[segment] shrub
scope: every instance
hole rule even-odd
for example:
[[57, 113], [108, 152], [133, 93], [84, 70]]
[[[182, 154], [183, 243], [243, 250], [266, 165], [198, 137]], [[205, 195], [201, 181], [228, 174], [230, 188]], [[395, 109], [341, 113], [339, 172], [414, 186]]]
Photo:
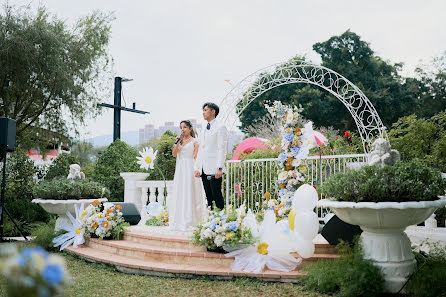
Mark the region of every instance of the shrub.
[[57, 232], [54, 231], [55, 227], [56, 218], [52, 216], [48, 223], [40, 223], [36, 224], [31, 231], [31, 235], [34, 237], [33, 241], [36, 245], [41, 247], [48, 251], [56, 251], [60, 250], [56, 247], [54, 247], [53, 239], [58, 236], [67, 232], [65, 230], [61, 230]]
[[324, 182], [321, 191], [334, 200], [340, 201], [363, 202], [377, 202], [388, 201], [393, 202], [416, 201], [430, 201], [437, 200], [439, 195], [443, 195], [446, 188], [446, 182], [438, 171], [431, 168], [419, 161], [413, 160], [409, 162], [399, 162], [392, 166], [365, 166], [357, 170], [336, 173]]
[[30, 199], [31, 197], [32, 189], [35, 183], [34, 178], [35, 171], [33, 162], [28, 156], [24, 150], [19, 149], [9, 155], [7, 160], [6, 173], [6, 183], [5, 196], [7, 200], [13, 200], [15, 201], [23, 199]]
[[45, 177], [46, 180], [50, 180], [54, 178], [60, 177], [64, 177], [65, 178], [68, 176], [69, 172], [69, 166], [72, 164], [79, 164], [79, 160], [74, 156], [70, 154], [60, 154], [53, 162], [49, 167]]
[[75, 181], [64, 178], [58, 178], [48, 181], [43, 181], [36, 185], [33, 190], [34, 195], [36, 198], [45, 199], [63, 200], [72, 199], [82, 199], [105, 198], [110, 196], [110, 192], [100, 184], [96, 182], [92, 181], [84, 180], [77, 180]]
[[106, 150], [101, 154], [97, 162], [94, 170], [93, 179], [103, 185], [110, 190], [110, 201], [123, 201], [124, 193], [124, 181], [120, 175], [120, 172], [136, 172], [140, 171], [136, 158], [138, 154], [136, 149], [123, 142], [118, 139], [108, 146]]
[[[151, 141], [145, 146], [153, 147], [154, 151], [158, 151], [155, 161], [153, 170], [149, 169], [150, 176], [147, 178], [150, 180], [163, 180], [164, 178], [167, 180], [173, 180], [175, 171], [176, 162], [176, 158], [172, 156], [172, 151], [174, 143], [176, 139], [176, 135], [170, 131], [166, 131], [162, 136]], [[160, 172], [161, 169], [162, 175]]]
[[305, 288], [313, 290], [323, 293], [340, 293], [341, 296], [376, 296], [384, 289], [384, 280], [379, 268], [373, 265], [372, 261], [364, 259], [360, 244], [356, 244], [354, 248], [350, 248], [347, 244], [342, 243], [337, 246], [341, 256], [337, 259], [329, 261], [320, 261], [314, 264], [306, 266], [303, 270], [308, 273], [302, 277]]
[[407, 292], [413, 295], [413, 296], [426, 297], [445, 296], [446, 290], [446, 250], [437, 246], [430, 246], [429, 256], [425, 257], [420, 253], [415, 253], [418, 269], [411, 278], [405, 288]]

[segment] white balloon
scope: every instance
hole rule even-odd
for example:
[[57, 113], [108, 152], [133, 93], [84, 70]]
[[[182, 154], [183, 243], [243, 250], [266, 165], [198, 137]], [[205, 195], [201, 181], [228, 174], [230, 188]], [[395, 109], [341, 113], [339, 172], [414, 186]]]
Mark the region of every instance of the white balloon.
[[311, 240], [315, 238], [318, 233], [319, 229], [319, 221], [317, 216], [314, 212], [306, 211], [304, 212], [300, 212], [296, 214], [295, 221], [294, 219], [295, 225], [294, 232], [300, 235], [303, 239], [307, 240]]
[[318, 201], [318, 195], [316, 190], [311, 186], [307, 184], [304, 184], [301, 186], [295, 191], [292, 203], [292, 207], [297, 211], [295, 212], [304, 211], [311, 211], [315, 208]]
[[309, 258], [313, 256], [315, 250], [315, 246], [312, 240], [306, 240], [300, 237], [299, 235], [295, 234], [294, 238], [295, 242], [295, 249], [298, 254], [303, 258]]
[[264, 219], [261, 225], [260, 230], [261, 233], [271, 232], [271, 230], [276, 222], [276, 216], [273, 210], [266, 210], [264, 214]]
[[287, 219], [284, 219], [276, 223], [276, 226], [277, 230], [280, 234], [284, 234], [288, 235], [290, 232], [289, 224]]
[[164, 208], [160, 203], [156, 202], [150, 202], [147, 206], [146, 208], [147, 212], [150, 216], [158, 216], [164, 209]]

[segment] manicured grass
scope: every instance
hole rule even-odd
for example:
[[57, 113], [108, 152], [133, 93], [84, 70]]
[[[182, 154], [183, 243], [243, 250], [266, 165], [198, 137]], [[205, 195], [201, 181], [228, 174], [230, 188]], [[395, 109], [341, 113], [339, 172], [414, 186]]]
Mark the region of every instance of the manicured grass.
[[[89, 263], [69, 255], [62, 254], [66, 261], [68, 270], [72, 277], [72, 284], [66, 290], [66, 296], [79, 297], [110, 296], [108, 297], [129, 296], [198, 296], [202, 297], [207, 296], [265, 296], [269, 297], [276, 296], [328, 296], [305, 290], [302, 286], [293, 284], [271, 283], [258, 282], [248, 278], [239, 279], [234, 281], [216, 281], [201, 279], [184, 279], [131, 275], [122, 273], [115, 271], [112, 267], [100, 264]], [[4, 278], [0, 276], [0, 296], [6, 296]]]

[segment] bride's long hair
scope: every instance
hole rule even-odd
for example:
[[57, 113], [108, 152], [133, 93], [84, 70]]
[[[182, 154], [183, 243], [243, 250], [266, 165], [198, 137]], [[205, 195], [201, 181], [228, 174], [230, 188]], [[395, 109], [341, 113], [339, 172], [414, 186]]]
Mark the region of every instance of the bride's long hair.
[[182, 123], [183, 123], [191, 129], [190, 135], [194, 138], [196, 137], [196, 135], [191, 122], [188, 120], [184, 120], [180, 122], [180, 128]]

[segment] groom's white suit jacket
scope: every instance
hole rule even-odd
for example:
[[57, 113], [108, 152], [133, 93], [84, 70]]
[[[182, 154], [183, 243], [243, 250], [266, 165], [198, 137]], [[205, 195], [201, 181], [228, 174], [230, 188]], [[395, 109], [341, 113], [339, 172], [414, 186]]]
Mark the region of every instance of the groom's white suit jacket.
[[228, 133], [226, 128], [224, 124], [215, 119], [211, 124], [210, 130], [205, 131], [206, 129], [206, 123], [200, 133], [199, 140], [199, 149], [196, 160], [195, 165], [195, 169], [208, 175], [212, 175], [215, 174], [218, 168], [224, 168], [226, 156], [228, 137]]

